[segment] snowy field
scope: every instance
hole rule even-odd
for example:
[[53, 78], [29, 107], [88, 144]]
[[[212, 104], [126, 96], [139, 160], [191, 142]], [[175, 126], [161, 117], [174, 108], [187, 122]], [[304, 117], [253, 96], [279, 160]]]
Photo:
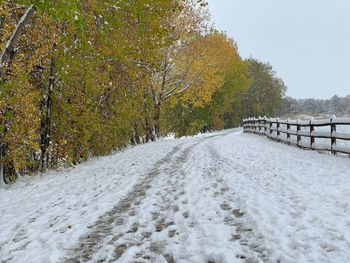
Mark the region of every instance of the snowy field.
[[26, 263], [73, 262], [179, 262], [184, 263], [281, 262], [350, 263], [350, 159], [307, 151], [271, 141], [264, 137], [244, 134], [238, 129], [177, 140], [168, 139], [127, 149], [108, 157], [95, 159], [68, 170], [58, 171], [31, 178], [22, 178], [19, 182], [5, 190], [0, 189], [0, 262]]

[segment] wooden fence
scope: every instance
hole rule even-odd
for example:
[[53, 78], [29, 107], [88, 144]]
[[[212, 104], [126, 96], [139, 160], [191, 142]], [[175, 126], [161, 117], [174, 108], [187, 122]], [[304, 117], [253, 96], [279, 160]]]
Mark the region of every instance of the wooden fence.
[[339, 118], [320, 120], [312, 120], [308, 121], [300, 120], [283, 120], [268, 118], [260, 118], [250, 118], [243, 120], [243, 128], [244, 132], [265, 135], [274, 140], [298, 146], [298, 147], [322, 151], [328, 151], [335, 154], [340, 153], [350, 155], [350, 119]]

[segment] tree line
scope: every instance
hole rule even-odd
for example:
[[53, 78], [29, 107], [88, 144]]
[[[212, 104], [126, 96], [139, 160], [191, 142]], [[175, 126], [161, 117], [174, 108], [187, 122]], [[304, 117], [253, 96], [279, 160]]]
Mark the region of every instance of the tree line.
[[340, 97], [335, 94], [332, 98], [328, 99], [315, 99], [311, 98], [307, 99], [296, 99], [289, 97], [284, 98], [283, 106], [282, 109], [281, 114], [287, 116], [310, 115], [316, 117], [323, 117], [321, 118], [329, 117], [333, 115], [343, 117], [350, 117], [350, 95], [344, 97]]
[[171, 133], [181, 136], [195, 134], [201, 131], [238, 126], [243, 118], [252, 115], [272, 115], [280, 110], [286, 88], [282, 81], [275, 74], [270, 65], [253, 58], [245, 60], [240, 57], [236, 42], [225, 34], [208, 25], [209, 14], [206, 1], [197, 0], [91, 0], [87, 1], [75, 0], [50, 1], [46, 0], [4, 0], [0, 4], [0, 180], [7, 183], [13, 181], [20, 175], [33, 173], [62, 165], [74, 165], [90, 157], [108, 154], [113, 150], [131, 144], [137, 144], [155, 140], [161, 136]]

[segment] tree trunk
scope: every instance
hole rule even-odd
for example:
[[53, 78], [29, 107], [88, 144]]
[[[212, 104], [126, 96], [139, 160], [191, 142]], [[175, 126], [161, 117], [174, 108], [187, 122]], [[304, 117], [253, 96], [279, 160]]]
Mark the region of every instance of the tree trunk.
[[153, 141], [155, 140], [153, 133], [153, 128], [151, 124], [151, 114], [149, 109], [149, 105], [147, 99], [149, 96], [145, 90], [144, 95], [144, 105], [145, 123], [145, 129], [146, 139], [145, 137], [146, 142]]
[[3, 30], [5, 22], [5, 17], [3, 14], [0, 18], [0, 30]]
[[43, 170], [48, 166], [49, 160], [49, 155], [47, 151], [50, 145], [51, 139], [51, 129], [52, 107], [52, 96], [54, 91], [55, 79], [55, 59], [53, 56], [51, 59], [50, 70], [49, 83], [47, 95], [46, 100], [44, 104], [44, 112], [43, 117], [41, 123], [42, 128], [41, 141], [41, 169]]
[[0, 156], [1, 160], [0, 161], [0, 188], [4, 188], [4, 187], [6, 183], [5, 184], [4, 169], [4, 164], [2, 159], [3, 157], [3, 145], [1, 142], [0, 149]]
[[3, 130], [0, 135], [0, 176], [2, 180], [6, 185], [10, 182], [11, 172], [15, 170], [14, 169], [13, 162], [5, 162], [7, 149], [7, 145], [5, 142], [5, 138], [8, 131], [8, 126], [9, 124], [5, 117], [10, 109], [7, 106], [4, 111], [1, 112], [2, 117], [3, 117], [0, 123], [0, 124], [3, 128]]
[[21, 18], [14, 31], [3, 52], [0, 57], [0, 77], [4, 78], [7, 69], [16, 52], [15, 51], [16, 46], [17, 46], [20, 35], [26, 25], [33, 14], [35, 13], [36, 9], [34, 5], [33, 5], [29, 7]]
[[139, 128], [136, 122], [134, 125], [133, 140], [134, 144], [137, 145], [141, 143], [140, 137]]
[[158, 103], [156, 100], [154, 107], [154, 133], [155, 139], [161, 138], [160, 137], [160, 125], [159, 120], [160, 122], [160, 117], [161, 103], [159, 99]]
[[150, 116], [147, 114], [145, 122], [146, 134], [146, 142], [153, 141], [155, 140], [153, 133], [153, 129], [150, 121]]

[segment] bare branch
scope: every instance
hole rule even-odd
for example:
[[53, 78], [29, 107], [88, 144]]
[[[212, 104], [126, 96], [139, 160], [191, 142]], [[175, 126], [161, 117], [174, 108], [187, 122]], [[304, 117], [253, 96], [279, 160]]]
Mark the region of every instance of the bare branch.
[[165, 84], [165, 88], [168, 88], [174, 85], [176, 85], [180, 83], [181, 82], [183, 81], [181, 80], [177, 80], [177, 81], [170, 83], [166, 85]]
[[33, 5], [29, 7], [21, 18], [16, 28], [13, 33], [4, 50], [0, 57], [0, 76], [3, 76], [4, 73], [15, 53], [15, 49], [18, 43], [18, 41], [22, 31], [26, 25], [33, 14], [35, 13], [36, 9], [34, 5]]
[[169, 99], [168, 98], [173, 96], [182, 94], [183, 93], [189, 89], [194, 83], [196, 81], [199, 79], [206, 69], [208, 67], [204, 67], [202, 71], [198, 73], [196, 77], [195, 77], [187, 84], [180, 90], [176, 92], [169, 93], [165, 96], [162, 97], [163, 100]]
[[197, 59], [196, 57], [191, 60], [191, 61], [188, 65], [183, 75], [181, 80], [179, 80], [177, 85], [172, 89], [164, 94], [161, 99], [163, 99], [169, 97], [169, 95], [173, 93], [178, 89], [179, 89], [181, 85], [185, 80], [192, 65], [195, 61]]

